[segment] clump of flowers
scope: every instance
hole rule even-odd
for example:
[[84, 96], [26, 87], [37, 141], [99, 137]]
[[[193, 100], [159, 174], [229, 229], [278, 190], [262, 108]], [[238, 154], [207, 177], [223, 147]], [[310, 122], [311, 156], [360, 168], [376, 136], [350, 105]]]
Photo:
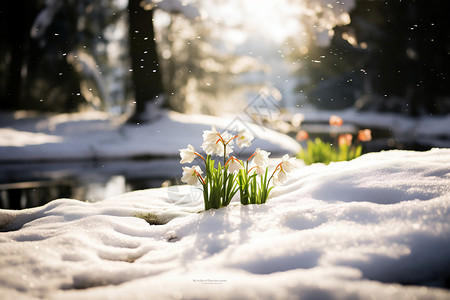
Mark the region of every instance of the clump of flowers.
[[[323, 163], [328, 164], [333, 161], [347, 161], [360, 156], [362, 152], [362, 147], [361, 142], [366, 142], [371, 140], [372, 138], [370, 129], [364, 129], [359, 131], [355, 141], [353, 143], [353, 135], [349, 133], [344, 133], [337, 136], [337, 141], [334, 145], [323, 141], [319, 138], [315, 138], [314, 140], [309, 139], [309, 135], [306, 131], [301, 130], [297, 133], [296, 138], [299, 141], [307, 141], [307, 145], [306, 149], [302, 149], [297, 155], [297, 158], [302, 159], [307, 165], [320, 162]], [[334, 115], [329, 118], [329, 124], [333, 127], [338, 127], [343, 125], [343, 118]]]
[[[240, 148], [249, 147], [254, 137], [247, 131], [243, 130], [235, 135], [231, 134], [227, 131], [220, 133], [213, 126], [212, 130], [205, 130], [203, 133], [203, 143], [201, 147], [206, 154], [206, 158], [199, 154], [192, 145], [180, 150], [181, 163], [192, 163], [196, 157], [200, 157], [204, 163], [205, 175], [199, 166], [183, 167], [182, 182], [192, 185], [200, 184], [202, 187], [205, 209], [218, 208], [228, 205], [238, 190], [241, 203], [245, 205], [250, 204], [258, 204], [265, 203], [273, 186], [269, 186], [273, 178], [273, 184], [278, 185], [284, 183], [288, 178], [288, 173], [294, 169], [293, 159], [287, 155], [283, 156], [281, 161], [269, 176], [269, 169], [268, 165], [270, 152], [265, 151], [258, 148], [245, 162], [235, 157], [230, 155], [233, 151], [234, 143]], [[216, 156], [223, 157], [222, 161], [217, 162], [212, 158]]]
[[253, 204], [261, 204], [266, 202], [270, 192], [273, 187], [269, 187], [270, 182], [273, 178], [273, 185], [282, 185], [288, 178], [288, 173], [294, 169], [293, 158], [289, 158], [287, 154], [282, 157], [282, 161], [277, 165], [273, 172], [269, 175], [268, 158], [271, 153], [257, 148], [255, 152], [244, 162], [240, 163], [246, 167], [240, 169], [238, 175], [238, 179], [240, 194], [240, 200], [242, 205]]

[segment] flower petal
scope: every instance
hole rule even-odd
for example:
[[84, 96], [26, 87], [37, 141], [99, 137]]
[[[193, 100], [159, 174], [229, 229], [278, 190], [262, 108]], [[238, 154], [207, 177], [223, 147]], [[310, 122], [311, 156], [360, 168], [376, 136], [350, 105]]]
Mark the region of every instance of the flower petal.
[[190, 143], [186, 149], [180, 149], [180, 155], [181, 159], [180, 163], [182, 164], [187, 163], [191, 163], [195, 158], [195, 149]]

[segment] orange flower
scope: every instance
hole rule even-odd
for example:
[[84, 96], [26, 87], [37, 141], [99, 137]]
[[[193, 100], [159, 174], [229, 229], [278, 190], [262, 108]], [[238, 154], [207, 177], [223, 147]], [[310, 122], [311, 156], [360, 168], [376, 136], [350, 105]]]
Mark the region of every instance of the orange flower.
[[307, 140], [309, 137], [309, 136], [308, 132], [304, 130], [301, 130], [297, 132], [296, 136], [296, 140], [300, 142], [303, 141]]
[[332, 126], [342, 126], [343, 124], [343, 119], [341, 117], [334, 115], [332, 115], [329, 120], [329, 124]]
[[343, 134], [339, 135], [338, 140], [339, 146], [343, 146], [345, 145], [349, 146], [351, 145], [353, 136], [351, 134], [347, 133], [345, 134]]
[[363, 129], [365, 130], [360, 130], [358, 133], [358, 139], [363, 142], [370, 141], [372, 138], [371, 134], [371, 130], [369, 129]]

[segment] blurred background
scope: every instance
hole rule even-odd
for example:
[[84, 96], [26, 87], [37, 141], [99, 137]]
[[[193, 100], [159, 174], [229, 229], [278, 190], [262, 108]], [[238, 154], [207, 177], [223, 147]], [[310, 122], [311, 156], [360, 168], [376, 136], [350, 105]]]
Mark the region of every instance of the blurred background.
[[359, 0], [336, 1], [314, 0], [251, 0], [245, 1], [185, 0], [181, 1], [101, 0], [29, 1], [26, 6], [17, 1], [5, 0], [0, 5], [1, 38], [0, 61], [0, 109], [26, 109], [45, 111], [68, 112], [92, 109], [118, 114], [146, 107], [139, 102], [151, 100], [164, 93], [166, 106], [179, 112], [216, 114], [239, 111], [261, 88], [275, 89], [282, 94], [282, 107], [312, 105], [319, 109], [341, 109], [351, 107], [366, 110], [393, 111], [409, 115], [430, 114], [446, 114], [450, 111], [448, 75], [450, 43], [448, 9], [450, 5], [445, 1], [381, 1]]
[[[447, 119], [450, 109], [450, 20], [448, 16], [450, 2], [437, 0], [424, 1], [332, 0], [156, 0], [36, 0], [26, 2], [7, 0], [0, 3], [0, 110], [4, 112], [30, 111], [37, 114], [45, 114], [102, 111], [113, 117], [125, 118], [128, 124], [152, 122], [155, 110], [163, 108], [187, 114], [234, 115], [246, 110], [255, 99], [266, 98], [275, 101], [278, 112], [276, 119], [266, 120], [265, 125], [294, 137], [300, 126], [315, 136], [327, 136], [329, 129], [326, 125], [330, 112], [339, 115], [350, 111], [354, 114], [375, 113], [417, 120], [425, 118]], [[134, 173], [129, 165], [97, 168], [98, 163], [89, 164], [89, 179], [75, 175], [54, 185], [47, 174], [80, 174], [79, 164], [68, 163], [58, 167], [40, 164], [2, 164], [0, 169], [2, 208], [18, 208], [39, 205], [41, 200], [28, 200], [23, 189], [44, 194], [39, 199], [62, 197], [97, 198], [89, 195], [98, 193], [104, 196], [106, 192], [88, 192], [83, 182], [91, 182], [96, 175], [103, 188], [120, 185], [127, 187], [118, 191], [159, 186], [172, 178], [144, 173], [141, 161]], [[356, 126], [353, 131], [370, 125], [374, 139], [364, 151], [392, 149], [426, 150], [447, 143], [450, 136], [439, 131], [432, 140], [412, 138], [402, 140], [392, 136], [392, 123], [372, 125], [345, 120], [347, 125]], [[74, 195], [74, 179], [82, 191]], [[178, 167], [172, 160], [168, 165]], [[1, 126], [9, 126], [4, 119]], [[141, 174], [132, 180], [132, 174]], [[172, 171], [176, 167], [163, 167]], [[18, 179], [19, 173], [27, 177]]]

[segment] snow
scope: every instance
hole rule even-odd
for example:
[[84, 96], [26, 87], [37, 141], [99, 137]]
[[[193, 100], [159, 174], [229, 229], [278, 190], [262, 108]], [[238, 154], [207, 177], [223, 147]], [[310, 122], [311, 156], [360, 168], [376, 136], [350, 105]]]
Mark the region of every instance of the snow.
[[296, 141], [289, 137], [258, 125], [246, 122], [239, 118], [222, 118], [204, 115], [185, 115], [171, 111], [161, 111], [155, 121], [143, 124], [126, 124], [118, 118], [111, 118], [105, 113], [98, 112], [67, 114], [61, 114], [49, 116], [30, 116], [25, 113], [13, 115], [5, 112], [0, 112], [0, 161], [44, 161], [84, 159], [114, 159], [144, 156], [171, 157], [178, 157], [179, 153], [178, 149], [186, 148], [187, 144], [201, 146], [203, 130], [216, 126], [218, 130], [237, 130], [245, 128], [255, 136], [255, 141], [252, 146], [240, 152], [241, 155], [248, 155], [258, 147], [265, 149], [276, 155], [280, 156], [286, 153], [295, 154], [301, 149]]
[[[425, 152], [395, 150], [366, 154], [352, 161], [306, 166], [297, 160], [297, 167], [286, 184], [274, 188], [266, 204], [241, 206], [237, 195], [230, 206], [216, 210], [203, 211], [202, 193], [198, 188], [185, 185], [135, 191], [107, 198], [97, 202], [85, 202], [74, 199], [56, 199], [43, 206], [20, 210], [0, 210], [0, 296], [6, 299], [244, 299], [449, 299], [450, 255], [450, 149], [435, 148]], [[163, 111], [158, 119], [148, 124], [131, 125], [98, 113], [38, 116], [17, 112], [13, 115], [2, 112], [0, 135], [0, 156], [2, 160], [28, 162], [39, 160], [104, 157], [109, 158], [143, 155], [159, 155], [178, 156], [178, 151], [189, 143], [197, 147], [201, 144], [201, 132], [215, 125], [219, 129], [246, 127], [257, 136], [250, 149], [257, 147], [273, 152], [271, 166], [276, 165], [281, 155], [298, 151], [298, 143], [283, 135], [240, 119], [185, 115]], [[401, 128], [408, 128], [408, 122], [398, 117]], [[423, 129], [424, 134], [434, 134], [432, 129]]]
[[[450, 149], [433, 149], [426, 152], [402, 151], [398, 150], [366, 154], [352, 161], [304, 166], [300, 163], [287, 184], [274, 188], [267, 204], [243, 206], [235, 198], [229, 207], [204, 212], [201, 194], [197, 189], [186, 185], [135, 191], [94, 203], [65, 199], [55, 200], [44, 206], [16, 211], [0, 209], [0, 292], [3, 299], [210, 299], [392, 299], [449, 299], [450, 293], [444, 286], [450, 275]], [[158, 225], [151, 225], [136, 215], [151, 215]]]

